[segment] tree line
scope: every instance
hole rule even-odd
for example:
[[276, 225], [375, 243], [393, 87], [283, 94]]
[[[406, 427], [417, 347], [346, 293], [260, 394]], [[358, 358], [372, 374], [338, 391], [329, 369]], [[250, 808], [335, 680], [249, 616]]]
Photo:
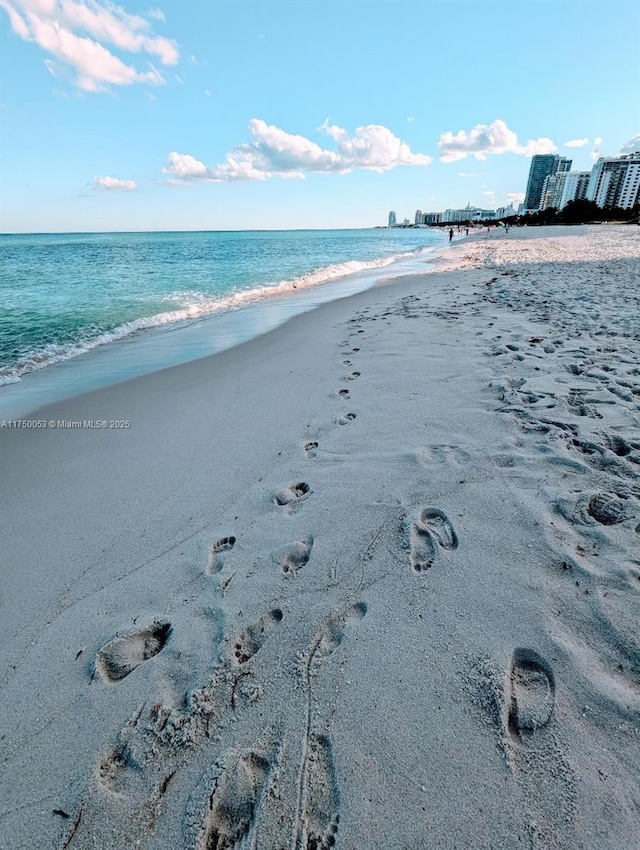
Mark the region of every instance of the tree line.
[[569, 201], [563, 209], [550, 208], [520, 216], [514, 216], [504, 219], [505, 223], [533, 225], [580, 224], [615, 221], [633, 223], [640, 221], [640, 202], [636, 203], [634, 207], [625, 209], [618, 207], [600, 207], [593, 201], [585, 199]]

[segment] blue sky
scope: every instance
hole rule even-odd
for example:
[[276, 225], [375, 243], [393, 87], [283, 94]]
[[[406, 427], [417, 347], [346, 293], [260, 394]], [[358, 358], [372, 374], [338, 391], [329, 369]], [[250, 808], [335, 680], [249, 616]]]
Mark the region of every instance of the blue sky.
[[532, 153], [554, 151], [573, 157], [573, 169], [588, 170], [597, 155], [618, 155], [640, 133], [640, 2], [620, 0], [606, 6], [589, 0], [450, 0], [446, 3], [360, 0], [233, 0], [168, 0], [148, 3], [135, 0], [0, 0], [0, 228], [1, 232], [346, 227], [384, 225], [389, 208], [413, 220], [415, 209], [439, 210], [471, 203], [490, 208], [521, 199]]

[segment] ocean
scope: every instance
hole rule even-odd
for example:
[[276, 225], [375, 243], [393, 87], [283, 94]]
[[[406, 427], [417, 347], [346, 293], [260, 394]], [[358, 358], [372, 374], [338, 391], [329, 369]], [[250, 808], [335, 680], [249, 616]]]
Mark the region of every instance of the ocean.
[[[370, 286], [378, 278], [405, 272], [414, 263], [424, 263], [445, 241], [444, 233], [426, 229], [366, 229], [352, 230], [0, 235], [0, 406], [4, 389], [42, 371], [36, 386], [46, 386], [46, 374], [56, 386], [62, 381], [56, 366], [91, 352], [114, 352], [118, 343], [129, 342], [125, 352], [119, 348], [119, 366], [114, 372], [103, 355], [105, 369], [93, 358], [90, 381], [85, 380], [79, 391], [205, 355], [264, 332], [293, 314], [330, 299]], [[198, 324], [198, 334], [176, 334]], [[65, 379], [83, 370], [65, 371]]]

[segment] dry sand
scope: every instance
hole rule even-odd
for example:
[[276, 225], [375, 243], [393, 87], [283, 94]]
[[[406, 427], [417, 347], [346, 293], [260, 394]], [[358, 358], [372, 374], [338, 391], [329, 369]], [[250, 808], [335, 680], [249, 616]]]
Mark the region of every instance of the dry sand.
[[129, 430], [0, 431], [1, 591], [0, 848], [248, 850], [435, 850], [475, 848], [640, 848], [640, 227], [515, 230], [453, 242], [433, 273], [398, 280], [295, 318], [281, 329], [222, 354], [71, 400], [32, 418], [130, 420]]

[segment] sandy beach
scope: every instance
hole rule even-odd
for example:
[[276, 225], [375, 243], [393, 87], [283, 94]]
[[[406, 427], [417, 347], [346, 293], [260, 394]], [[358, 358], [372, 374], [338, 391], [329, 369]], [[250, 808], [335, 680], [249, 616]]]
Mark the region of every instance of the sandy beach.
[[[246, 850], [458, 850], [544, 848], [632, 850], [640, 845], [640, 229], [632, 225], [502, 230], [453, 241], [426, 274], [400, 278], [294, 318], [281, 328], [225, 352], [65, 401], [29, 416], [57, 427], [0, 430], [0, 683], [0, 849], [52, 848]], [[72, 424], [104, 421], [123, 427], [89, 428]]]

